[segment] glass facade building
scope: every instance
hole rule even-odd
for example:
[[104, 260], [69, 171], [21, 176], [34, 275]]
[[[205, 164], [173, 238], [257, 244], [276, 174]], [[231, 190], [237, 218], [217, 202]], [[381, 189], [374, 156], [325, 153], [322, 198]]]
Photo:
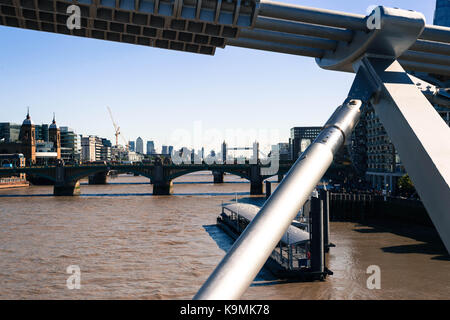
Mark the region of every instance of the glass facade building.
[[290, 156], [291, 160], [296, 160], [298, 157], [318, 135], [323, 127], [292, 127], [291, 130], [291, 136], [289, 140]]
[[43, 124], [41, 125], [35, 125], [35, 138], [37, 141], [41, 141], [48, 142], [49, 140], [49, 125], [47, 124]]
[[144, 153], [143, 140], [141, 137], [138, 137], [136, 140], [136, 150], [135, 148], [136, 153], [144, 154], [142, 153]]
[[154, 141], [147, 141], [147, 155], [151, 155], [156, 154], [156, 151], [154, 145]]
[[19, 124], [4, 122], [5, 123], [0, 123], [0, 141], [8, 143], [9, 142], [16, 142], [19, 140], [19, 136], [21, 125]]
[[450, 27], [450, 0], [436, 0], [436, 7], [435, 11], [433, 24], [448, 27]]
[[79, 162], [81, 159], [81, 137], [74, 132], [74, 130], [68, 127], [60, 127], [61, 141], [61, 158], [66, 162]]

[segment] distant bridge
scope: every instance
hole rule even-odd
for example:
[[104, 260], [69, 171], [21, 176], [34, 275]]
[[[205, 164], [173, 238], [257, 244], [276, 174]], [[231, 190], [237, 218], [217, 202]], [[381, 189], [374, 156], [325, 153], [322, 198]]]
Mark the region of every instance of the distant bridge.
[[21, 173], [46, 179], [54, 183], [54, 196], [68, 196], [80, 194], [80, 186], [79, 181], [83, 178], [91, 176], [94, 178], [89, 183], [96, 184], [102, 184], [106, 183], [106, 176], [109, 171], [114, 170], [120, 173], [133, 173], [149, 178], [153, 186], [153, 195], [170, 195], [172, 191], [173, 180], [181, 176], [191, 173], [201, 171], [213, 171], [214, 183], [222, 183], [224, 173], [230, 173], [246, 179], [250, 181], [250, 194], [255, 195], [263, 194], [263, 181], [278, 174], [279, 180], [288, 172], [293, 163], [284, 161], [279, 163], [279, 169], [275, 174], [269, 175], [265, 175], [261, 173], [261, 168], [266, 166], [259, 164], [184, 164], [180, 165], [170, 164], [91, 164], [79, 165], [43, 166], [0, 168], [0, 176], [9, 176]]

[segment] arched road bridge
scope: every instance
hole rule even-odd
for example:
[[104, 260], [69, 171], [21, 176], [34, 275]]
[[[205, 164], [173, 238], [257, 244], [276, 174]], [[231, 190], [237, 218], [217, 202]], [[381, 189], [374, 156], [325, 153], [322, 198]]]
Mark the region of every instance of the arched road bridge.
[[179, 165], [173, 164], [88, 164], [76, 166], [43, 166], [0, 168], [0, 176], [10, 176], [14, 174], [23, 173], [51, 181], [54, 185], [54, 195], [59, 196], [70, 196], [80, 194], [80, 179], [90, 176], [99, 182], [106, 182], [106, 175], [108, 171], [114, 170], [120, 173], [133, 173], [149, 178], [153, 186], [153, 195], [170, 195], [172, 191], [173, 180], [181, 176], [191, 173], [201, 171], [213, 171], [214, 183], [219, 183], [223, 182], [223, 174], [228, 173], [233, 174], [246, 179], [250, 182], [250, 195], [259, 195], [263, 194], [263, 181], [275, 175], [281, 180], [282, 176], [287, 173], [293, 163], [284, 161], [279, 163], [277, 172], [270, 174], [265, 173], [261, 168], [267, 167], [260, 164], [209, 164], [205, 163], [199, 164], [183, 164]]
[[[17, 27], [212, 55], [218, 47], [235, 46], [284, 53], [315, 58], [316, 63], [323, 69], [356, 73], [355, 80], [344, 103], [336, 109], [317, 138], [303, 153], [268, 200], [197, 294], [195, 299], [224, 299], [239, 298], [248, 287], [275, 247], [297, 213], [332, 162], [334, 155], [343, 144], [349, 141], [352, 130], [359, 120], [361, 108], [371, 104], [392, 141], [428, 212], [446, 247], [450, 253], [450, 143], [450, 130], [417, 85], [417, 80], [405, 71], [425, 72], [446, 77], [450, 76], [450, 28], [427, 25], [423, 14], [413, 11], [379, 6], [368, 16], [286, 4], [263, 0], [86, 0], [73, 1], [52, 0], [0, 0], [0, 24]], [[76, 4], [81, 16], [79, 29], [69, 29], [67, 8]], [[69, 25], [73, 27], [74, 17], [74, 10]]]

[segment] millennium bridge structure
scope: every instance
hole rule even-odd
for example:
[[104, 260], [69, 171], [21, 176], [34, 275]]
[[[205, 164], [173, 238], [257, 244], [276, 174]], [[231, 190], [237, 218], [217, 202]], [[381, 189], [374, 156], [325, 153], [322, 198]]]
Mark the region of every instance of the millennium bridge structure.
[[[362, 111], [369, 105], [374, 109], [399, 154], [405, 168], [411, 178], [422, 201], [448, 252], [450, 247], [450, 130], [417, 85], [417, 80], [411, 73], [420, 78], [425, 73], [447, 80], [450, 75], [450, 28], [428, 25], [420, 12], [377, 6], [368, 16], [281, 3], [267, 0], [81, 0], [77, 1], [47, 0], [0, 0], [0, 25], [16, 27], [100, 39], [209, 55], [214, 55], [216, 49], [234, 46], [314, 58], [319, 67], [328, 70], [355, 73], [355, 79], [346, 99], [331, 116], [316, 139], [303, 153], [291, 168], [280, 184], [198, 292], [194, 299], [238, 299], [248, 287], [326, 171], [340, 147], [351, 140], [351, 133], [358, 122]], [[75, 28], [68, 28], [78, 21]]]
[[223, 183], [223, 177], [224, 173], [233, 174], [250, 181], [250, 195], [259, 195], [263, 194], [263, 184], [264, 180], [276, 175], [280, 181], [284, 174], [288, 172], [294, 162], [288, 161], [281, 161], [278, 165], [276, 172], [272, 172], [267, 165], [245, 163], [247, 164], [215, 164], [217, 163], [209, 164], [203, 162], [199, 164], [165, 164], [161, 163], [149, 164], [142, 163], [140, 164], [96, 164], [41, 166], [0, 168], [0, 176], [9, 176], [22, 173], [35, 177], [44, 179], [50, 182], [54, 185], [54, 196], [72, 196], [80, 194], [80, 180], [89, 177], [89, 184], [102, 184], [106, 183], [107, 173], [114, 170], [118, 173], [131, 173], [149, 178], [153, 188], [153, 195], [170, 195], [172, 192], [173, 180], [184, 175], [195, 172], [204, 171], [212, 171], [214, 179], [214, 183]]

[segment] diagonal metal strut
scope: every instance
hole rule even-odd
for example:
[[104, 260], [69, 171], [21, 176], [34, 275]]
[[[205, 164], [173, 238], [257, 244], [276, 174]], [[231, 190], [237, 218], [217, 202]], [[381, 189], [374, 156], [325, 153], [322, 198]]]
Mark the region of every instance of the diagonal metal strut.
[[450, 143], [450, 129], [417, 86], [412, 78], [406, 72], [398, 62], [394, 60], [379, 58], [367, 58], [360, 61], [355, 67], [365, 70], [377, 84], [372, 86], [380, 89], [379, 96], [371, 101], [376, 113], [398, 152], [402, 162], [412, 180], [421, 199], [448, 252], [450, 252]]
[[238, 299], [244, 293], [266, 261], [296, 215], [333, 161], [333, 156], [349, 137], [360, 116], [361, 100], [350, 100], [337, 108], [335, 112], [330, 118], [319, 135], [295, 163], [277, 188], [234, 244], [193, 299]]

